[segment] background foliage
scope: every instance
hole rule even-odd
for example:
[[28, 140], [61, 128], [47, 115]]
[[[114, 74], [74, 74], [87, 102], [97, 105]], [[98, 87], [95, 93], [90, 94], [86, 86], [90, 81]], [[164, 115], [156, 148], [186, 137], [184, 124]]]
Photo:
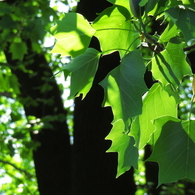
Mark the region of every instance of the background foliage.
[[[61, 64], [61, 60], [58, 55], [49, 55], [50, 47], [47, 48], [43, 46], [48, 37], [48, 31], [53, 24], [54, 20], [61, 18], [63, 14], [57, 11], [58, 9], [57, 3], [55, 7], [51, 8], [49, 1], [7, 1], [3, 2], [0, 2], [0, 49], [0, 100], [1, 109], [0, 140], [0, 162], [1, 166], [0, 173], [1, 180], [0, 181], [0, 194], [39, 194], [32, 153], [41, 143], [32, 140], [30, 136], [32, 132], [36, 133], [40, 131], [43, 126], [51, 126], [51, 121], [56, 120], [51, 115], [41, 119], [34, 116], [25, 117], [24, 105], [32, 105], [36, 106], [37, 102], [31, 97], [22, 98], [20, 89], [21, 85], [19, 84], [17, 76], [13, 73], [13, 69], [17, 69], [13, 64], [9, 64], [6, 58], [6, 52], [10, 54], [12, 60], [19, 61], [19, 69], [27, 74], [36, 75], [37, 73], [27, 67], [29, 63], [33, 61], [27, 44], [31, 43], [32, 47], [32, 52], [35, 52], [40, 55], [44, 55], [49, 65], [54, 73], [58, 71]], [[48, 83], [43, 83], [41, 89], [43, 93], [48, 91], [51, 87]], [[68, 10], [68, 4], [65, 0], [61, 5]], [[63, 90], [67, 87], [59, 84], [59, 88]], [[44, 102], [51, 103], [51, 99], [46, 98]], [[28, 60], [24, 59], [25, 55], [29, 55]], [[28, 43], [25, 40], [28, 39]]]
[[[46, 105], [53, 105], [53, 99], [47, 97], [35, 99], [31, 96], [24, 97], [21, 93], [22, 86], [15, 71], [19, 70], [32, 78], [40, 73], [28, 67], [33, 62], [35, 53], [44, 57], [53, 74], [58, 73], [55, 77], [62, 75], [66, 78], [70, 76], [70, 98], [81, 96], [85, 100], [96, 78], [100, 60], [106, 56], [117, 52], [120, 57], [120, 62], [117, 67], [111, 70], [99, 83], [104, 92], [104, 98], [101, 106], [112, 108], [113, 118], [111, 131], [104, 139], [113, 141], [107, 152], [118, 152], [118, 164], [116, 178], [120, 176], [133, 167], [135, 168], [134, 177], [137, 188], [136, 195], [149, 191], [150, 184], [145, 181], [144, 150], [148, 145], [152, 148], [152, 154], [146, 161], [157, 162], [159, 166], [158, 185], [162, 187], [160, 194], [195, 194], [190, 185], [195, 179], [194, 160], [195, 139], [194, 130], [193, 109], [194, 90], [191, 85], [193, 74], [193, 63], [190, 56], [194, 49], [195, 25], [193, 18], [195, 17], [195, 2], [188, 0], [176, 1], [150, 0], [135, 1], [144, 12], [136, 17], [128, 0], [109, 0], [110, 6], [97, 15], [94, 21], [89, 21], [83, 16], [72, 9], [67, 13], [59, 13], [56, 7], [51, 8], [48, 1], [38, 1], [6, 1], [0, 3], [0, 84], [0, 122], [0, 175], [1, 179], [0, 194], [43, 194], [37, 187], [37, 181], [38, 177], [33, 160], [33, 152], [42, 145], [32, 137], [45, 129], [52, 129], [57, 121], [67, 121], [69, 125], [69, 133], [72, 137], [72, 113], [70, 108], [66, 108], [67, 114], [49, 114], [39, 117], [27, 114], [27, 106], [38, 107], [40, 102]], [[45, 70], [39, 89], [42, 95], [53, 89], [50, 80], [52, 76]], [[49, 31], [56, 40], [54, 47], [47, 48], [43, 46]], [[100, 50], [91, 47], [90, 43], [95, 36], [99, 40]], [[152, 85], [149, 86], [145, 77], [146, 73], [151, 73]], [[62, 95], [65, 86], [58, 84]], [[61, 59], [67, 62], [71, 60], [69, 64], [62, 63]], [[51, 53], [61, 54], [61, 56], [52, 54]], [[63, 4], [69, 4], [65, 0]], [[17, 67], [13, 65], [17, 61]]]

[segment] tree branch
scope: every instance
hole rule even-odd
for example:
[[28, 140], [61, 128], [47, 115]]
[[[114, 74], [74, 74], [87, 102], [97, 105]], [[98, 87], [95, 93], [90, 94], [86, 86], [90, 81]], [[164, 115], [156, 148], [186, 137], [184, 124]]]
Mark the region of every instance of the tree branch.
[[13, 167], [17, 170], [23, 173], [29, 178], [36, 177], [25, 170], [18, 167], [12, 163], [8, 162], [9, 161], [1, 160], [0, 158], [0, 162], [4, 164], [7, 164]]
[[183, 49], [185, 51], [191, 51], [189, 50], [195, 49], [195, 44], [193, 45], [192, 45]]
[[12, 93], [8, 92], [4, 91], [6, 92], [0, 92], [0, 96], [3, 96], [9, 98], [14, 99], [12, 95]]
[[29, 189], [27, 184], [21, 179], [10, 173], [6, 171], [6, 172], [11, 178], [15, 178], [17, 180], [21, 183], [24, 184], [24, 187], [25, 185], [26, 189], [30, 195], [33, 195], [35, 193], [32, 193], [30, 189]]

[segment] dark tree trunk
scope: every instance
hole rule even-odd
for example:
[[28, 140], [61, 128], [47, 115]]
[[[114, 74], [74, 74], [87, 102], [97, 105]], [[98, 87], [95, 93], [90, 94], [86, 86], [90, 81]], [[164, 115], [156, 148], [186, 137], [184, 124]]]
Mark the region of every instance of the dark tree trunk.
[[[16, 60], [12, 60], [11, 55], [8, 51], [5, 51], [7, 61], [10, 65], [12, 72], [17, 76], [20, 86], [21, 93], [19, 97], [24, 107], [26, 116], [34, 116], [41, 119], [45, 117], [51, 117], [46, 122], [44, 128], [37, 134], [31, 133], [32, 140], [40, 143], [40, 146], [33, 152], [36, 173], [40, 195], [70, 195], [70, 176], [71, 154], [71, 148], [70, 146], [68, 128], [66, 122], [66, 115], [61, 98], [61, 93], [54, 78], [52, 78], [52, 72], [43, 54], [38, 54], [31, 51], [31, 44], [26, 42], [28, 46], [28, 53], [22, 62]], [[23, 72], [22, 66], [27, 70]]]
[[[73, 184], [73, 195], [86, 195], [97, 194], [106, 195], [110, 194], [115, 195], [128, 193], [132, 195], [135, 193], [136, 189], [133, 176], [133, 170], [127, 172], [116, 180], [115, 180], [117, 164], [117, 153], [111, 153], [107, 154], [106, 151], [110, 146], [111, 142], [105, 140], [106, 135], [111, 131], [111, 124], [113, 117], [110, 107], [104, 108], [101, 106], [103, 99], [103, 90], [98, 83], [100, 81], [105, 77], [108, 72], [118, 65], [120, 61], [118, 53], [113, 53], [112, 55], [104, 56], [100, 61], [98, 71], [93, 84], [92, 88], [84, 100], [77, 98], [75, 102], [74, 123], [74, 145]], [[78, 12], [84, 15], [90, 21], [94, 19], [97, 13], [103, 11], [106, 7], [110, 5], [106, 0], [101, 1], [81, 0], [78, 7]], [[99, 48], [97, 40], [93, 39], [90, 46], [97, 49]]]
[[[145, 174], [146, 178], [147, 192], [148, 195], [159, 195], [162, 190], [162, 186], [161, 186], [157, 188], [158, 182], [158, 164], [154, 162], [150, 162], [148, 161], [146, 162], [145, 163]], [[152, 151], [151, 152], [151, 147], [150, 145], [146, 145], [145, 150], [145, 154], [144, 158], [146, 159], [150, 156]]]

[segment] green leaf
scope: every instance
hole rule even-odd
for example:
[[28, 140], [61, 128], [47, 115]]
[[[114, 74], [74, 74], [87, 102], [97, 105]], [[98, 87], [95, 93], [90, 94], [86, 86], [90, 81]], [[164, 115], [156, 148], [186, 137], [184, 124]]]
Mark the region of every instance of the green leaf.
[[23, 139], [27, 136], [26, 135], [24, 132], [15, 132], [12, 136], [14, 138], [19, 139]]
[[187, 178], [195, 181], [195, 170], [194, 166], [195, 158], [195, 130], [194, 132], [195, 126], [195, 121], [182, 121], [169, 117], [171, 118], [164, 117], [167, 119], [160, 118], [154, 121], [158, 128], [162, 128], [160, 136], [156, 142], [152, 154], [147, 161], [153, 161], [159, 163], [159, 177], [158, 186], [164, 183], [169, 183], [174, 182], [180, 179]]
[[8, 77], [3, 75], [2, 71], [0, 71], [0, 91], [5, 92], [3, 91], [9, 90], [9, 86], [8, 88], [9, 84], [8, 81]]
[[164, 8], [167, 2], [168, 1], [160, 0], [148, 0], [146, 4], [146, 1], [144, 1], [140, 2], [141, 5], [145, 4], [145, 12], [150, 15], [154, 15], [161, 12], [163, 10], [164, 12]]
[[20, 120], [22, 118], [20, 114], [17, 112], [13, 112], [13, 110], [10, 114], [11, 120], [13, 122]]
[[132, 123], [130, 133], [129, 135], [133, 136], [135, 140], [136, 144], [136, 146], [140, 149], [141, 149], [150, 141], [151, 137], [155, 130], [155, 126], [153, 125], [153, 121], [157, 118], [168, 115], [169, 116], [177, 117], [177, 105], [174, 97], [170, 97], [168, 93], [164, 90], [162, 89], [161, 84], [157, 83], [152, 86], [152, 87], [144, 99], [143, 102], [142, 114], [136, 117]]
[[18, 84], [18, 79], [15, 74], [11, 74], [13, 75], [9, 76], [9, 80], [10, 88], [12, 88], [14, 93], [16, 94], [20, 94], [19, 83]]
[[111, 131], [105, 139], [110, 140], [112, 140], [112, 144], [110, 148], [106, 151], [109, 152], [118, 152], [118, 159], [117, 176], [115, 177], [119, 177], [122, 174], [130, 169], [131, 167], [132, 166], [137, 169], [138, 167], [138, 149], [134, 146], [135, 142], [133, 138], [134, 137], [129, 136], [123, 132], [124, 128], [124, 124], [122, 120], [119, 120], [114, 123], [113, 122], [113, 127]]
[[2, 2], [1, 1], [0, 12], [0, 16], [4, 15], [5, 14], [10, 14], [12, 10], [12, 7], [6, 3]]
[[7, 147], [10, 153], [10, 156], [13, 157], [15, 153], [15, 149], [13, 145], [13, 141], [11, 140], [9, 140], [7, 144]]
[[70, 98], [74, 97], [77, 93], [77, 97], [79, 94], [83, 94], [83, 98], [84, 98], [90, 89], [92, 85], [93, 80], [97, 69], [99, 60], [101, 53], [98, 51], [92, 48], [88, 48], [85, 53], [73, 59], [68, 65], [63, 68], [67, 70], [72, 73], [71, 74]]
[[173, 7], [175, 8], [171, 8], [166, 11], [167, 14], [171, 19], [177, 26], [182, 32], [184, 36], [186, 41], [188, 41], [195, 38], [195, 19], [194, 21], [195, 16], [195, 12], [191, 10], [187, 9], [180, 8], [178, 7]]
[[13, 60], [17, 60], [17, 59], [22, 61], [24, 57], [25, 54], [27, 54], [27, 47], [25, 42], [14, 42], [12, 43], [11, 43], [9, 52], [10, 51], [12, 54], [12, 58]]
[[182, 2], [185, 6], [186, 7], [191, 9], [195, 9], [195, 5], [194, 0], [182, 0]]
[[103, 11], [99, 16], [94, 22], [93, 26], [96, 30], [95, 36], [97, 37], [100, 42], [101, 49], [105, 55], [113, 52], [115, 51], [119, 51], [121, 58], [125, 56], [124, 55], [130, 51], [134, 50], [140, 43], [139, 36], [139, 32], [134, 29], [134, 25], [130, 22], [130, 15], [129, 11], [125, 8], [121, 6], [113, 6]]
[[148, 4], [148, 0], [141, 0], [139, 4], [141, 6], [145, 6], [146, 4], [147, 2]]
[[182, 0], [182, 3], [185, 4], [190, 4], [190, 1], [188, 0]]
[[91, 26], [87, 20], [81, 15], [77, 13], [67, 13], [64, 18], [56, 23], [58, 24], [51, 28], [50, 32], [57, 40], [57, 42], [51, 52], [54, 53], [58, 53], [62, 55], [63, 56], [70, 56], [75, 57], [79, 55], [84, 53], [88, 47], [91, 39], [95, 32], [95, 31]]
[[179, 33], [177, 27], [174, 23], [170, 21], [167, 26], [166, 28], [161, 35], [159, 39], [161, 42], [167, 42], [172, 38], [178, 35], [179, 35]]
[[152, 71], [153, 77], [157, 80], [158, 80], [165, 86], [168, 84], [172, 84], [176, 89], [181, 82], [181, 81], [184, 76], [192, 74], [191, 69], [189, 65], [186, 61], [186, 55], [183, 50], [183, 43], [181, 44], [174, 44], [169, 42], [165, 50], [160, 53], [159, 54], [154, 56], [152, 60]]
[[111, 71], [108, 75], [100, 84], [104, 89], [104, 106], [111, 106], [113, 111], [115, 121], [119, 119], [123, 119], [123, 120], [127, 129], [128, 125], [129, 118], [141, 114], [142, 110], [142, 96], [147, 90], [143, 77], [145, 72], [145, 66], [141, 55], [139, 50], [134, 50], [136, 51], [131, 52], [123, 58], [120, 65]]
[[11, 16], [7, 14], [5, 16], [1, 17], [0, 24], [0, 29], [12, 29], [17, 28], [17, 22], [13, 20]]
[[146, 13], [147, 13], [151, 11], [152, 11], [152, 15], [154, 15], [157, 9], [158, 1], [160, 0], [148, 0], [148, 1], [145, 6], [147, 7], [145, 9]]
[[129, 1], [127, 0], [106, 0], [109, 2], [116, 5], [120, 5], [127, 8], [128, 10], [130, 6], [129, 5]]

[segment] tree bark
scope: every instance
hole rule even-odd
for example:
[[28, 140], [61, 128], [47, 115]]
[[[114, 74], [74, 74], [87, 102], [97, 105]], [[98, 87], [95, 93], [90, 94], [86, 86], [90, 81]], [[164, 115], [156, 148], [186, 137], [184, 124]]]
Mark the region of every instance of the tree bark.
[[[39, 133], [35, 134], [31, 131], [31, 136], [32, 140], [40, 143], [40, 145], [33, 153], [36, 173], [40, 195], [70, 195], [70, 181], [71, 151], [68, 128], [66, 122], [66, 113], [63, 107], [63, 103], [61, 97], [61, 93], [54, 78], [51, 78], [53, 75], [48, 63], [44, 57], [44, 53], [38, 54], [32, 51], [30, 41], [26, 41], [28, 48], [28, 53], [22, 62], [17, 60], [12, 60], [11, 55], [8, 51], [5, 51], [5, 55], [13, 73], [17, 76], [20, 86], [21, 93], [19, 97], [24, 107], [26, 116], [34, 116], [37, 118], [44, 119], [44, 117], [51, 117], [47, 122], [46, 120], [45, 126], [41, 129]], [[20, 67], [22, 66], [26, 69], [25, 71]], [[63, 120], [59, 120], [61, 116]]]
[[[145, 174], [146, 178], [147, 194], [150, 195], [158, 195], [160, 194], [162, 190], [162, 186], [161, 186], [157, 188], [158, 182], [158, 164], [154, 162], [150, 162], [146, 161], [145, 164]], [[145, 153], [144, 158], [146, 159], [150, 156], [152, 151], [151, 152], [151, 147], [150, 145], [146, 145], [145, 149]]]

